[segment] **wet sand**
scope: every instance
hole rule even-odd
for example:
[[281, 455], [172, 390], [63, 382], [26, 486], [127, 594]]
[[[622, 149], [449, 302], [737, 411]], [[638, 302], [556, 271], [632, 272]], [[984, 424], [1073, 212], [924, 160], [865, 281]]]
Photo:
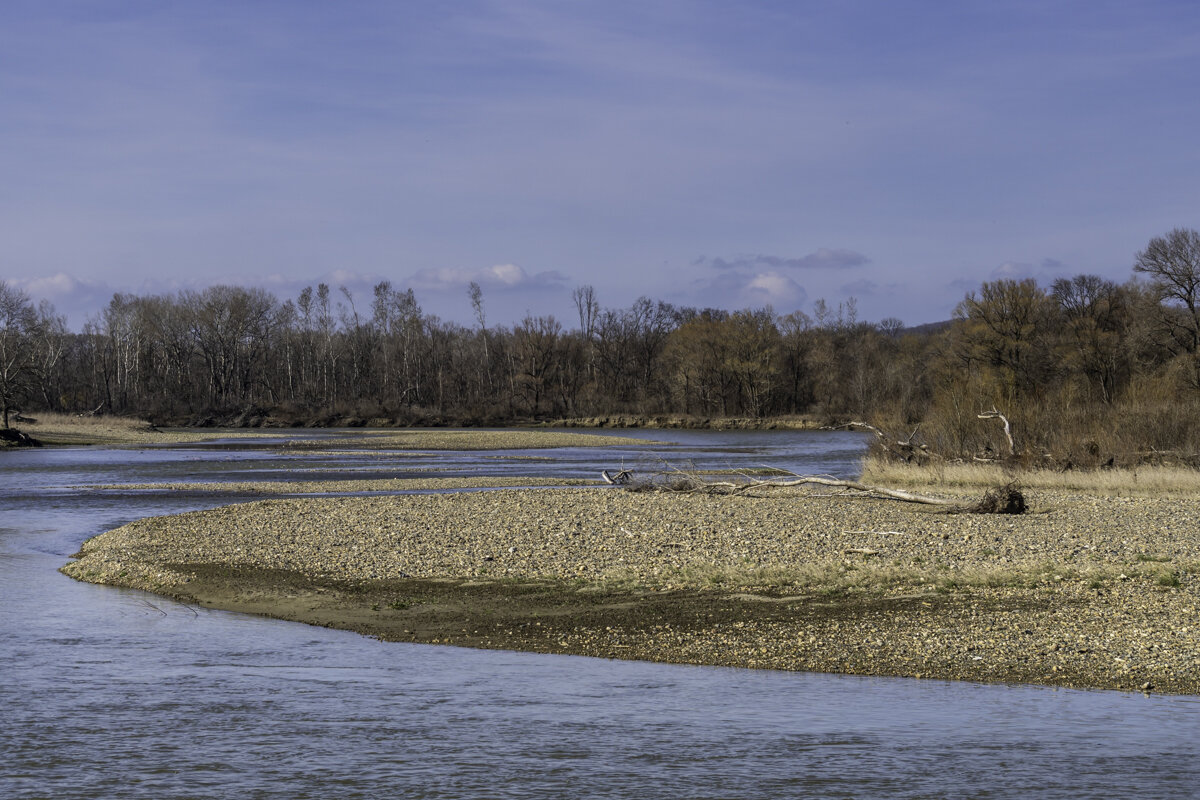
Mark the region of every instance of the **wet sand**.
[[688, 663], [1200, 694], [1200, 498], [1109, 497], [1079, 492], [1042, 492], [1031, 497], [1034, 513], [1020, 516], [947, 514], [911, 504], [794, 492], [757, 498], [639, 494], [613, 489], [510, 490], [387, 497], [269, 500], [132, 523], [89, 541], [65, 572], [82, 580], [146, 589], [196, 604], [355, 630], [385, 639]]

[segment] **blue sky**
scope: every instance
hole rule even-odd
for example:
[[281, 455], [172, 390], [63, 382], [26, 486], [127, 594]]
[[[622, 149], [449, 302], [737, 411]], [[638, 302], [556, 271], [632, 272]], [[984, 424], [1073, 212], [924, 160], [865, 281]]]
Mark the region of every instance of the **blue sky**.
[[511, 0], [496, 2], [68, 2], [7, 0], [0, 13], [0, 277], [54, 303], [76, 329], [115, 292], [156, 293], [223, 283], [264, 286], [284, 299], [319, 281], [346, 287], [365, 304], [379, 279], [414, 288], [424, 310], [465, 323], [473, 319], [465, 285], [480, 282], [489, 323], [510, 323], [530, 311], [574, 322], [571, 289], [591, 283], [604, 307], [624, 307], [641, 295], [685, 305], [737, 308], [771, 303], [780, 313], [856, 298], [860, 318], [918, 323], [948, 318], [967, 290], [998, 277], [1056, 278], [1085, 272], [1125, 281], [1137, 250], [1174, 226], [1200, 228], [1200, 5], [1186, 2], [583, 2]]

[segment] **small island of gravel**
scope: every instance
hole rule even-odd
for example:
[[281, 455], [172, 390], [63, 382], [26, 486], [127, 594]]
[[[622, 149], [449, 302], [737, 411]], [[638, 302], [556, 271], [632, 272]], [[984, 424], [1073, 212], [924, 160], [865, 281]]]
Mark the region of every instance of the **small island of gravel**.
[[1050, 488], [1031, 494], [1032, 512], [1021, 516], [952, 514], [888, 500], [823, 496], [800, 490], [776, 490], [764, 496], [677, 495], [592, 488], [499, 490], [435, 495], [267, 500], [174, 516], [141, 520], [91, 539], [64, 572], [81, 580], [145, 589], [195, 604], [360, 631], [383, 639], [702, 664], [1200, 694], [1200, 496], [1125, 496]]

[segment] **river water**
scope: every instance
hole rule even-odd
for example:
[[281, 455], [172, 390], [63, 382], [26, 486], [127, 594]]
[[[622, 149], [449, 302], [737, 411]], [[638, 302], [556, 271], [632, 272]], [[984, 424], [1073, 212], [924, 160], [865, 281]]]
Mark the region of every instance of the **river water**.
[[0, 798], [577, 798], [1023, 798], [1200, 798], [1200, 698], [679, 666], [380, 642], [349, 633], [185, 606], [148, 594], [74, 582], [56, 571], [86, 538], [138, 517], [236, 502], [238, 496], [81, 489], [96, 483], [477, 474], [594, 476], [603, 467], [653, 468], [665, 461], [705, 468], [776, 466], [807, 472], [853, 475], [863, 448], [861, 437], [829, 433], [671, 432], [652, 433], [679, 445], [493, 453], [412, 454], [345, 450], [335, 455], [273, 448], [272, 443], [133, 449], [81, 448], [0, 453]]

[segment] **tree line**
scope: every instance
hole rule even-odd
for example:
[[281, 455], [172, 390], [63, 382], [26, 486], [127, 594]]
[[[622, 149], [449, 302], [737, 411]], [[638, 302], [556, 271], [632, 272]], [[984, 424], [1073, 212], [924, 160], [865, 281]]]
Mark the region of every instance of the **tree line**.
[[1197, 449], [1196, 401], [1200, 394], [1200, 233], [1178, 228], [1149, 242], [1124, 284], [1085, 273], [1040, 287], [1035, 280], [996, 280], [967, 295], [947, 323], [910, 329], [893, 317], [874, 323], [859, 320], [853, 300], [834, 308], [819, 300], [811, 313], [776, 314], [770, 307], [737, 311], [677, 306], [643, 297], [624, 308], [603, 308], [589, 285], [574, 291], [575, 319], [528, 315], [515, 325], [488, 325], [482, 289], [475, 283], [467, 289], [475, 324], [449, 322], [423, 312], [413, 291], [381, 281], [368, 299], [322, 284], [283, 300], [261, 289], [227, 286], [159, 295], [118, 294], [76, 334], [47, 302], [35, 307], [24, 293], [0, 281], [0, 392], [6, 428], [13, 409], [131, 414], [171, 423], [227, 421], [234, 415], [279, 418], [304, 425], [356, 421], [379, 424], [503, 424], [515, 421], [612, 415], [722, 417], [815, 416], [832, 421], [860, 418], [918, 435], [936, 451], [974, 458], [995, 448], [996, 431], [978, 416], [988, 409], [1001, 409], [1012, 419], [1024, 452], [1083, 464], [1123, 454]]

